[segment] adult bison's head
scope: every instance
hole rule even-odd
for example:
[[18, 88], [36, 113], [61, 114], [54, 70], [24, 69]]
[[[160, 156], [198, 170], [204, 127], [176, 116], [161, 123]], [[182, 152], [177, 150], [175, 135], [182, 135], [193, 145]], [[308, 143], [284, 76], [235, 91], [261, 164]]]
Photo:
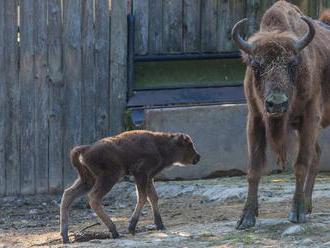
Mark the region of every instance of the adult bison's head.
[[294, 101], [297, 85], [297, 77], [298, 71], [304, 69], [301, 65], [301, 59], [299, 54], [313, 39], [315, 34], [315, 30], [311, 20], [306, 17], [301, 17], [302, 20], [306, 22], [309, 28], [307, 32], [301, 37], [297, 38], [294, 34], [289, 32], [269, 31], [265, 32], [261, 31], [257, 33], [246, 42], [239, 34], [240, 27], [248, 20], [246, 18], [240, 21], [232, 28], [232, 37], [237, 46], [243, 51], [243, 58], [248, 67], [248, 72], [252, 81], [255, 90], [264, 112], [271, 118], [278, 118], [282, 116], [291, 109], [291, 105]]

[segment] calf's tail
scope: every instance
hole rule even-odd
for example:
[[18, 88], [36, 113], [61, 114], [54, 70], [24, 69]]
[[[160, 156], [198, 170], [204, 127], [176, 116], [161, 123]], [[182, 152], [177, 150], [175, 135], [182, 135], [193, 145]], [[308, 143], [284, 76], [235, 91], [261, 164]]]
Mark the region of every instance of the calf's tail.
[[80, 155], [83, 155], [90, 146], [88, 145], [81, 145], [83, 146], [78, 146], [73, 148], [70, 153], [70, 158], [72, 166], [76, 169], [80, 177], [83, 182], [88, 183], [92, 182], [94, 180], [92, 174], [86, 166], [82, 163], [80, 159]]

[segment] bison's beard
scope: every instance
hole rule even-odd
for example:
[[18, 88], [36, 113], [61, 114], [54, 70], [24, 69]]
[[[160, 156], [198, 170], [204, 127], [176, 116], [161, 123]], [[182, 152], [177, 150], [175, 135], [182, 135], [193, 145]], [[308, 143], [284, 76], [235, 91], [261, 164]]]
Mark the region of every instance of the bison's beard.
[[277, 165], [283, 170], [285, 166], [287, 161], [287, 157], [286, 150], [288, 134], [288, 115], [286, 114], [279, 118], [272, 118], [268, 116], [265, 117], [265, 122], [267, 139], [271, 146], [271, 147], [277, 156]]

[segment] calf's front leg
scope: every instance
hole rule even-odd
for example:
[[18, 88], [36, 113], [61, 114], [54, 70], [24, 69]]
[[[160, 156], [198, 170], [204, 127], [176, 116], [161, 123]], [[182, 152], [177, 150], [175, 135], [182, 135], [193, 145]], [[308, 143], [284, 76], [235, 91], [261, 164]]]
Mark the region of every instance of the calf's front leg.
[[248, 165], [248, 173], [247, 177], [248, 183], [248, 194], [246, 202], [241, 216], [238, 222], [237, 221], [236, 229], [246, 229], [255, 226], [256, 218], [258, 214], [258, 188], [261, 176], [261, 174], [265, 164], [265, 158], [266, 140], [265, 127], [261, 116], [252, 116], [249, 112], [247, 126], [248, 150], [248, 154], [249, 158]]
[[158, 204], [158, 196], [156, 190], [154, 186], [153, 180], [150, 180], [147, 192], [148, 200], [152, 208], [153, 213], [154, 217], [154, 222], [156, 226], [157, 230], [165, 230], [165, 226], [163, 224], [159, 209]]

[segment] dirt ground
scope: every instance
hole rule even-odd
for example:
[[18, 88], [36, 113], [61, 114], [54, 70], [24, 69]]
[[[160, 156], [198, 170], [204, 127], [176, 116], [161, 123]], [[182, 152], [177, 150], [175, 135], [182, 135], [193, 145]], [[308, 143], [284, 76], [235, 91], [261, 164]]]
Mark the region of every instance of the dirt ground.
[[[149, 205], [145, 207], [135, 236], [128, 235], [127, 228], [128, 219], [134, 208], [136, 198], [134, 186], [131, 182], [123, 182], [117, 185], [104, 201], [105, 208], [116, 224], [121, 237], [120, 239], [112, 240], [105, 227], [101, 225], [90, 226], [99, 222], [93, 211], [87, 208], [83, 198], [75, 204], [70, 213], [70, 223], [69, 227], [71, 244], [66, 247], [201, 247], [330, 247], [330, 190], [330, 174], [322, 174], [318, 177], [314, 195], [314, 209], [313, 214], [309, 216], [308, 223], [301, 225], [295, 225], [287, 221], [286, 217], [289, 210], [294, 186], [292, 175], [288, 173], [263, 177], [260, 189], [260, 211], [256, 227], [246, 231], [238, 231], [234, 228], [241, 211], [246, 195], [246, 186], [245, 177], [222, 178], [206, 180], [174, 182], [157, 182], [156, 187], [160, 197], [160, 207], [164, 223], [168, 230], [162, 232], [153, 230], [151, 211]], [[61, 195], [37, 195], [39, 196], [7, 197], [0, 199], [0, 247], [62, 247], [59, 234], [59, 206]]]

